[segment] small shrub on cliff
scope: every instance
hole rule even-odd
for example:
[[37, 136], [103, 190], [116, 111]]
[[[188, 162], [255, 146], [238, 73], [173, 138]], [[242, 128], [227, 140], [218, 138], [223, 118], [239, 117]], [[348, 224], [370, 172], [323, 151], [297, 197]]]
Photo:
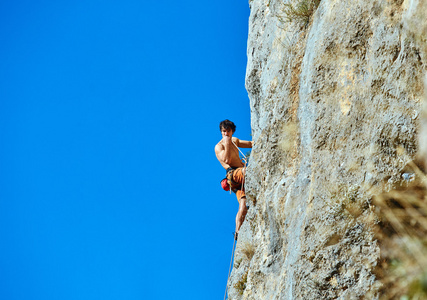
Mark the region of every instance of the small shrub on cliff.
[[306, 25], [307, 24], [319, 5], [321, 0], [299, 0], [299, 2], [295, 4], [289, 3], [284, 4], [283, 15], [278, 16], [281, 22], [292, 22], [294, 21], [302, 25]]
[[234, 288], [238, 291], [240, 295], [243, 295], [244, 291], [246, 288], [248, 273], [247, 271], [242, 277], [240, 281], [237, 282], [234, 286]]
[[380, 262], [375, 270], [376, 276], [382, 286], [379, 290], [380, 299], [427, 299], [427, 178], [427, 173], [421, 164], [410, 162], [402, 175], [402, 182], [396, 185], [391, 191], [375, 196], [372, 201], [379, 219], [375, 232], [376, 238], [380, 243], [381, 255]]

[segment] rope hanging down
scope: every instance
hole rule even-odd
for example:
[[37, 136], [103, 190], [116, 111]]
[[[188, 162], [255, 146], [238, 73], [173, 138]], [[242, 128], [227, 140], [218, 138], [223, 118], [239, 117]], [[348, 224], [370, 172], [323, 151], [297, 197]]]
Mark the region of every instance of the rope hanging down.
[[232, 254], [230, 263], [228, 276], [227, 280], [226, 289], [225, 291], [224, 300], [226, 300], [228, 291], [228, 282], [229, 280], [232, 267], [232, 264], [234, 260], [234, 255], [236, 240], [237, 239], [233, 238], [234, 241], [233, 244]]
[[[234, 260], [234, 256], [236, 241], [235, 234], [233, 240], [234, 240], [233, 245], [232, 253], [230, 263], [228, 275], [226, 287], [224, 298], [224, 300], [229, 299], [227, 298], [228, 288], [228, 282], [230, 277], [232, 266]], [[232, 141], [232, 142], [234, 145], [239, 151], [243, 156], [244, 158], [243, 157], [245, 167], [246, 169], [247, 163], [247, 159], [246, 157], [236, 144]], [[242, 186], [242, 190], [244, 187], [244, 181], [243, 179]]]

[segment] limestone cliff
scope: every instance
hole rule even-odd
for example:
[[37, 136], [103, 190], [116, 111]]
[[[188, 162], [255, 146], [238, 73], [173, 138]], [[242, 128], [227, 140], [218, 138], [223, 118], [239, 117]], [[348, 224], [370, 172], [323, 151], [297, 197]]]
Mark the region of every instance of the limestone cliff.
[[427, 65], [426, 32], [426, 0], [322, 0], [306, 22], [293, 20], [288, 8], [304, 0], [249, 0], [250, 9], [246, 87], [250, 98], [252, 134], [255, 143], [248, 168], [246, 187], [251, 206], [237, 244], [234, 267], [229, 282], [229, 299], [336, 299], [381, 298], [384, 284], [379, 278], [377, 269], [381, 267], [381, 243], [374, 229], [380, 221], [372, 200], [374, 196], [389, 190], [401, 182], [403, 169], [416, 155], [425, 142], [417, 140], [424, 94], [424, 75]]

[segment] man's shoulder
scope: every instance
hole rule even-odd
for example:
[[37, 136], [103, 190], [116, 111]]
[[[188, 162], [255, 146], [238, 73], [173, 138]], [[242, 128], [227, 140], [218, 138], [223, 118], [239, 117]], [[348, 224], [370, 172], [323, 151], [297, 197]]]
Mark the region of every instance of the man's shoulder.
[[224, 149], [224, 146], [220, 140], [215, 146], [215, 150], [217, 151], [218, 149], [218, 151]]

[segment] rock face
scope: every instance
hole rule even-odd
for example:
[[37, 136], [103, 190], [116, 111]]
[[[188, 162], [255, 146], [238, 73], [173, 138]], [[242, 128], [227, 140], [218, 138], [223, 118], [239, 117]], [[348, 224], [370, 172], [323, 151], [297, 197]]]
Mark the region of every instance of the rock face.
[[246, 87], [250, 97], [252, 133], [255, 142], [247, 172], [246, 187], [251, 207], [239, 235], [233, 271], [229, 281], [229, 299], [333, 299], [376, 298], [381, 285], [374, 274], [380, 257], [380, 248], [372, 230], [376, 220], [371, 198], [401, 180], [402, 169], [417, 153], [419, 144], [417, 138], [424, 94], [424, 75], [427, 61], [426, 40], [426, 20], [423, 0], [322, 0], [307, 24], [285, 21], [287, 5], [281, 0], [250, 0], [250, 9]]

